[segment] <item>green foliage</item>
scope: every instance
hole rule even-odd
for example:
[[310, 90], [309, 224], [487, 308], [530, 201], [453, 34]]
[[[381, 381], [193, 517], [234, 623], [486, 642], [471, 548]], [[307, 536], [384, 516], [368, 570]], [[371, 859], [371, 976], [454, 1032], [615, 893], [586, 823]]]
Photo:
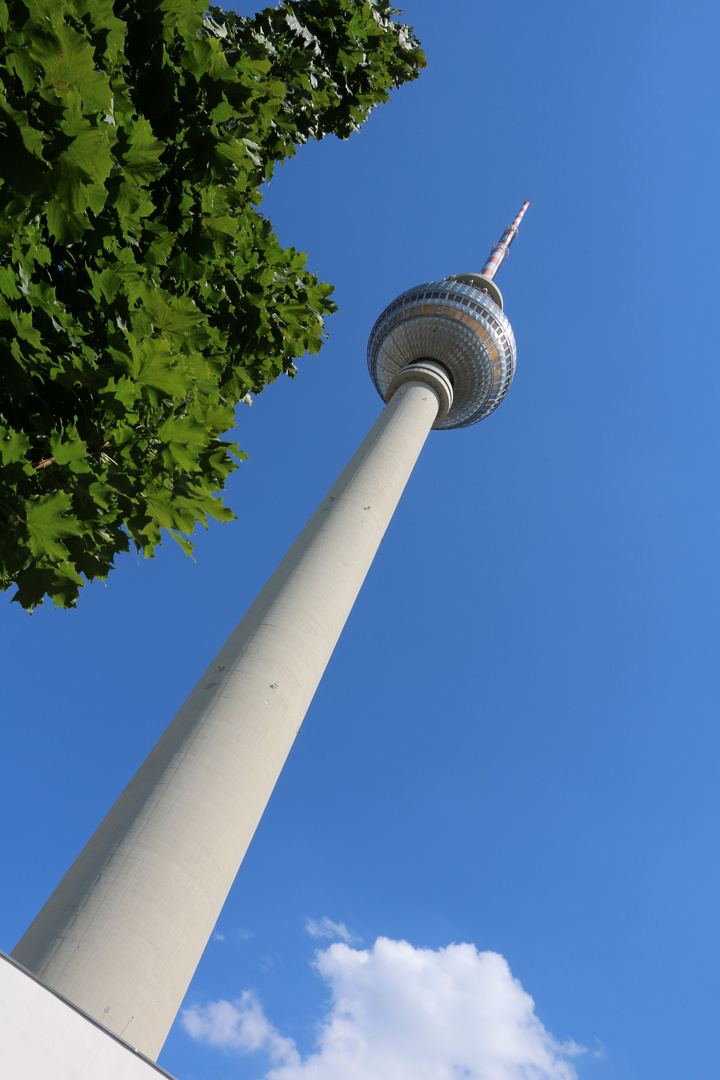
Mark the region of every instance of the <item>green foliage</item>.
[[309, 138], [350, 135], [393, 87], [416, 76], [425, 59], [409, 29], [394, 22], [387, 0], [291, 0], [248, 19], [188, 0], [0, 0], [0, 493], [0, 586], [19, 588], [13, 598], [30, 609], [48, 595], [60, 606], [73, 606], [84, 580], [107, 577], [116, 553], [134, 546], [149, 556], [167, 529], [190, 554], [195, 524], [234, 516], [218, 496], [243, 453], [221, 436], [233, 426], [235, 405], [282, 374], [294, 375], [294, 358], [320, 349], [331, 289], [306, 270], [304, 255], [283, 247], [259, 211], [259, 189], [275, 166]]

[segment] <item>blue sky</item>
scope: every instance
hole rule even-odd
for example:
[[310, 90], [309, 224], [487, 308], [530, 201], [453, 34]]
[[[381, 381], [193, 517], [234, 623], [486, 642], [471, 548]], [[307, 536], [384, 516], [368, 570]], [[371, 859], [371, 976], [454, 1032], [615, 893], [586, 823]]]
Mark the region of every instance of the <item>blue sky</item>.
[[[428, 67], [346, 143], [331, 139], [305, 147], [273, 179], [263, 205], [283, 241], [308, 252], [308, 264], [337, 287], [327, 347], [238, 413], [238, 436], [251, 458], [229, 482], [238, 521], [201, 534], [195, 563], [168, 542], [155, 561], [121, 560], [107, 586], [88, 586], [76, 612], [5, 610], [0, 619], [5, 676], [2, 860], [8, 881], [0, 908], [0, 946], [8, 952], [152, 745], [374, 421], [381, 405], [364, 366], [367, 336], [377, 315], [400, 291], [426, 280], [477, 269], [526, 197], [533, 201], [498, 281], [518, 344], [517, 378], [501, 408], [477, 428], [431, 435], [357, 602], [188, 994], [186, 1022], [175, 1025], [159, 1063], [186, 1080], [326, 1080], [383, 1079], [393, 1053], [396, 1080], [448, 1066], [449, 1045], [476, 1080], [519, 1080], [518, 1039], [543, 1080], [704, 1080], [717, 1075], [718, 736], [718, 428], [717, 49], [720, 8], [708, 2], [567, 2], [408, 0], [402, 7], [428, 52]], [[368, 1052], [364, 1070], [330, 1043], [342, 1011]], [[507, 1035], [492, 1061], [484, 1028]], [[424, 985], [431, 1024], [409, 991]]]

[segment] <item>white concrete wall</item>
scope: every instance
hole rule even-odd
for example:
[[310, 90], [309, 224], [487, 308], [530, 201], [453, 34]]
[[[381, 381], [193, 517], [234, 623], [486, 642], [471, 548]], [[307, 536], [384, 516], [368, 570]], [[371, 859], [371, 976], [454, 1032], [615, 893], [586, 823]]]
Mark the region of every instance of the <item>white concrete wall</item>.
[[4, 1080], [159, 1080], [170, 1077], [164, 1070], [146, 1059], [42, 984], [0, 953], [0, 1077]]
[[147, 759], [12, 953], [22, 965], [154, 1060], [162, 1046], [307, 709], [438, 410], [439, 398], [429, 384], [409, 381], [399, 389], [330, 492]]

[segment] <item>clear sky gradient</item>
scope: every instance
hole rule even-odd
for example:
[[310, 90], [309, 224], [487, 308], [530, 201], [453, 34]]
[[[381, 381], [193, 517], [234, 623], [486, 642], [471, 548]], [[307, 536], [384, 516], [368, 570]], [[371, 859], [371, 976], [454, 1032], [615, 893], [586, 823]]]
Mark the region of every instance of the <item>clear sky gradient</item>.
[[[544, 1080], [713, 1080], [718, 1074], [718, 502], [718, 50], [720, 6], [711, 2], [407, 0], [402, 9], [428, 51], [428, 68], [345, 143], [332, 139], [302, 148], [271, 183], [263, 205], [284, 242], [307, 252], [309, 265], [337, 287], [325, 350], [238, 412], [238, 437], [251, 457], [228, 485], [239, 520], [201, 534], [195, 562], [169, 540], [154, 562], [122, 557], [108, 584], [86, 588], [76, 612], [25, 612], [7, 602], [0, 618], [4, 677], [1, 948], [9, 951], [244, 612], [382, 408], [365, 368], [366, 341], [376, 316], [400, 291], [423, 281], [477, 269], [527, 197], [533, 201], [498, 280], [518, 344], [517, 376], [504, 404], [479, 427], [431, 434], [341, 639], [210, 943], [160, 1062], [182, 1080], [259, 1080], [273, 1068], [279, 1080], [390, 1080], [390, 1052], [399, 1054], [393, 1080], [424, 1080], [427, 1062], [463, 1061], [471, 1076], [520, 1080], [514, 1031]], [[333, 1056], [329, 1033], [353, 993], [365, 1010], [352, 1031], [370, 1047], [361, 1070]], [[510, 1032], [492, 1062], [482, 1027]], [[432, 1024], [409, 991], [422, 983], [435, 1010]]]

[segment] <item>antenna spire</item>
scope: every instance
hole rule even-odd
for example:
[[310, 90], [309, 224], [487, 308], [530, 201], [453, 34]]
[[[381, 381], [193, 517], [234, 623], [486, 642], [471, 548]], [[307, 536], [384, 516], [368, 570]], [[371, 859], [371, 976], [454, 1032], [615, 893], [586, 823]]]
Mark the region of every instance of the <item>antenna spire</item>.
[[509, 253], [509, 247], [517, 233], [519, 225], [531, 201], [525, 200], [520, 211], [512, 223], [505, 230], [499, 242], [494, 246], [488, 259], [481, 272], [483, 277], [492, 280], [498, 268]]

